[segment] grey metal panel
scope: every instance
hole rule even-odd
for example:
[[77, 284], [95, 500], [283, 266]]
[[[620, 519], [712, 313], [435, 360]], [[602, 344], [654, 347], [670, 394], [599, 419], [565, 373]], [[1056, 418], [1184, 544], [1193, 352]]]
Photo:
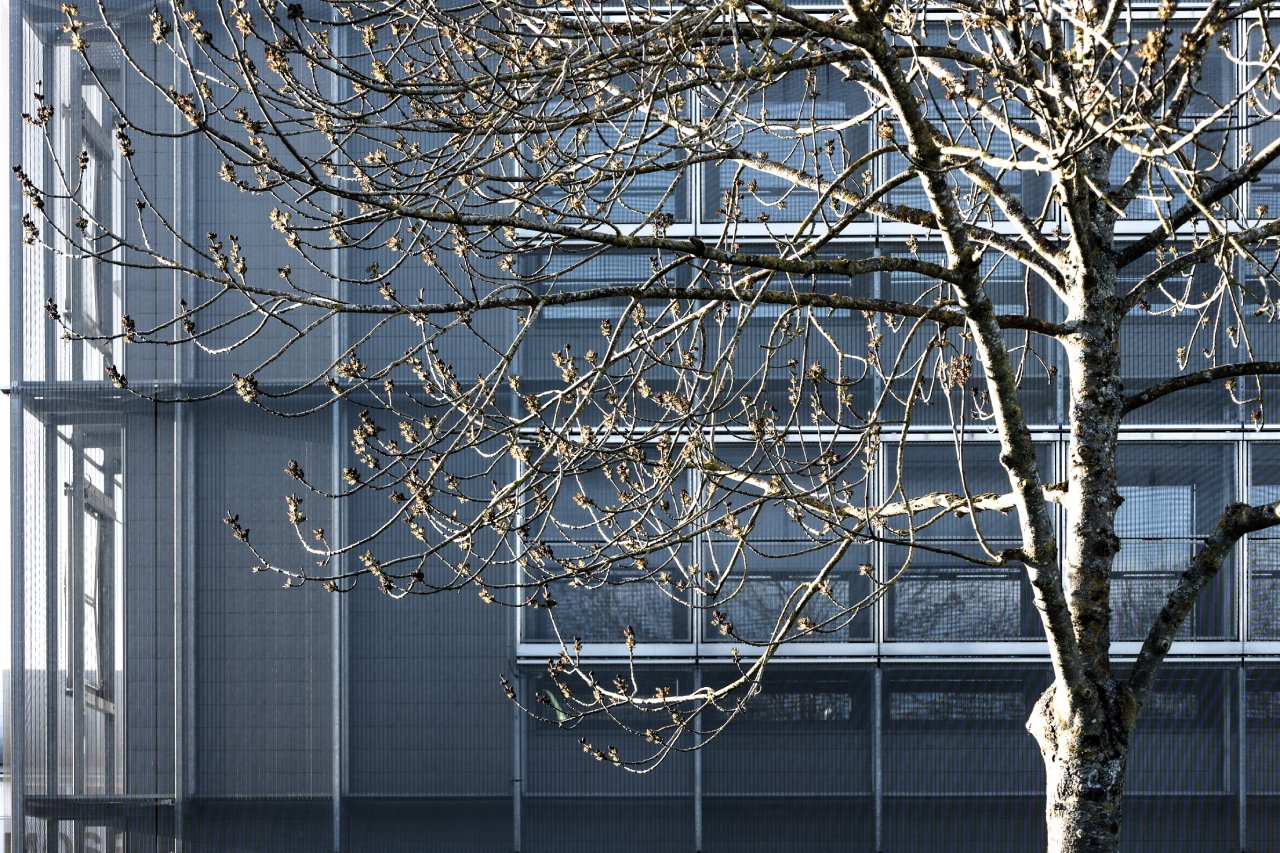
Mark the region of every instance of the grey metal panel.
[[595, 853], [606, 849], [614, 853], [648, 853], [655, 850], [683, 851], [692, 849], [690, 842], [693, 835], [693, 811], [691, 798], [668, 798], [652, 797], [621, 799], [596, 799], [589, 808], [584, 808], [582, 797], [526, 801], [521, 853]]
[[234, 509], [250, 520], [254, 545], [285, 565], [302, 566], [308, 559], [283, 516], [281, 496], [292, 490], [283, 470], [286, 460], [295, 459], [307, 470], [321, 474], [327, 462], [327, 419], [277, 420], [238, 402], [200, 408], [195, 425], [195, 627], [195, 782], [197, 795], [329, 794], [331, 736], [329, 602], [318, 584], [285, 591], [277, 575], [249, 572], [254, 558], [221, 522], [223, 514]]
[[350, 594], [349, 687], [350, 786], [352, 792], [418, 795], [486, 794], [499, 797], [510, 793], [512, 743], [510, 709], [498, 686], [497, 674], [507, 669], [511, 645], [508, 610], [486, 606], [470, 591], [394, 601], [368, 587]]
[[508, 853], [512, 849], [511, 804], [509, 798], [451, 798], [438, 796], [429, 798], [370, 799], [350, 798], [344, 802], [344, 825], [343, 850], [347, 853], [419, 853], [425, 849], [447, 850], [451, 853]]
[[329, 847], [329, 798], [314, 798], [278, 799], [264, 796], [247, 799], [197, 799], [190, 804], [184, 817], [183, 849], [195, 853], [314, 853]]
[[125, 417], [124, 439], [127, 462], [124, 515], [126, 560], [125, 633], [125, 670], [127, 703], [124, 722], [129, 794], [173, 794], [174, 781], [174, 744], [173, 591], [172, 551], [173, 531], [172, 435], [170, 410], [148, 406]]

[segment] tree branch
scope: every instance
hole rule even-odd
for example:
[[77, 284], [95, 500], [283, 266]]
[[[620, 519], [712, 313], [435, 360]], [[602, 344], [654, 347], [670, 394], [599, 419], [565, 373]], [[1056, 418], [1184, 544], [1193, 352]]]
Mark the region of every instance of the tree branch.
[[1239, 247], [1257, 243], [1280, 234], [1280, 219], [1267, 224], [1235, 233], [1223, 233], [1212, 239], [1206, 240], [1191, 251], [1182, 254], [1148, 274], [1123, 296], [1126, 310], [1133, 308], [1146, 294], [1171, 277], [1211, 258], [1223, 250], [1223, 244], [1230, 242]]
[[1280, 501], [1260, 506], [1234, 502], [1225, 509], [1216, 526], [1181, 577], [1177, 586], [1170, 594], [1152, 626], [1128, 682], [1130, 690], [1140, 710], [1153, 682], [1159, 665], [1169, 651], [1177, 633], [1201, 592], [1220, 571], [1224, 561], [1241, 537], [1246, 534], [1280, 525]]
[[1280, 375], [1280, 361], [1259, 361], [1218, 366], [1164, 380], [1143, 391], [1124, 397], [1122, 413], [1126, 414], [1170, 394], [1193, 387], [1233, 377], [1269, 375]]
[[[827, 501], [810, 495], [799, 495], [783, 491], [765, 478], [745, 473], [712, 459], [700, 463], [700, 470], [709, 475], [729, 479], [757, 490], [767, 497], [776, 494], [779, 500], [792, 502], [823, 517], [854, 520], [864, 522], [906, 516], [932, 510], [954, 513], [959, 516], [988, 511], [1006, 513], [1019, 509], [1019, 494], [1012, 492], [1003, 494], [991, 493], [972, 495], [942, 492], [934, 492], [904, 501], [891, 502], [872, 507], [863, 507]], [[1057, 502], [1066, 489], [1066, 483], [1058, 483], [1044, 487], [1043, 496], [1046, 501]]]
[[1263, 170], [1280, 156], [1280, 139], [1277, 139], [1256, 154], [1250, 162], [1208, 188], [1195, 199], [1190, 200], [1170, 215], [1166, 221], [1138, 240], [1130, 244], [1118, 253], [1116, 260], [1116, 269], [1122, 269], [1143, 257], [1212, 205], [1220, 201], [1245, 184], [1257, 178]]

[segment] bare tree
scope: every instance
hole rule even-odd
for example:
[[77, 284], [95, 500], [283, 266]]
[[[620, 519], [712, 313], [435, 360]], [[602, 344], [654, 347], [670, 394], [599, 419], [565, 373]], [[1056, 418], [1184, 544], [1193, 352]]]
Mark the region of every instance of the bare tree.
[[[288, 517], [316, 564], [279, 565], [235, 514], [225, 520], [267, 571], [342, 592], [364, 579], [394, 597], [470, 589], [495, 606], [534, 607], [562, 648], [544, 692], [510, 697], [558, 723], [605, 714], [647, 741], [639, 757], [584, 741], [594, 757], [641, 770], [732, 720], [784, 643], [840, 630], [932, 551], [986, 567], [1023, 566], [1050, 651], [1054, 679], [1026, 723], [1046, 762], [1050, 850], [1116, 851], [1128, 745], [1161, 662], [1198, 596], [1243, 534], [1280, 524], [1277, 505], [1229, 505], [1170, 590], [1127, 677], [1113, 673], [1111, 581], [1118, 550], [1117, 432], [1131, 411], [1206, 386], [1264, 420], [1263, 376], [1280, 373], [1254, 346], [1274, 314], [1279, 221], [1245, 192], [1280, 153], [1280, 140], [1262, 132], [1277, 115], [1280, 48], [1271, 0], [1178, 3], [952, 0], [930, 3], [847, 0], [819, 13], [771, 0], [679, 4], [329, 0], [165, 4], [134, 22], [99, 3], [96, 9], [62, 6], [68, 36], [109, 98], [118, 160], [134, 204], [127, 219], [104, 220], [89, 200], [91, 151], [38, 181], [20, 167], [26, 238], [77, 260], [181, 275], [183, 295], [169, 311], [97, 330], [51, 300], [47, 311], [69, 336], [119, 354], [118, 342], [185, 348], [242, 359], [223, 387], [257, 407], [290, 415], [352, 401], [362, 408], [339, 482], [287, 466], [302, 495], [287, 498]], [[691, 693], [639, 690], [635, 670], [604, 684], [588, 671], [565, 599], [610, 601], [634, 588], [700, 610], [741, 649], [736, 677]], [[137, 143], [216, 151], [222, 180], [246, 194], [295, 260], [265, 272], [238, 236], [186, 233], [134, 155]], [[972, 435], [995, 435], [1008, 488], [999, 493], [921, 488], [901, 447], [922, 422], [951, 425], [960, 484]], [[1168, 314], [1170, 375], [1128, 395], [1122, 387], [1122, 327]], [[1048, 481], [1028, 426], [1062, 365], [1070, 452], [1063, 482]], [[317, 498], [386, 507], [380, 524], [347, 539], [308, 524], [305, 509]], [[351, 334], [337, 353], [305, 352], [309, 380], [287, 384], [272, 377], [317, 332], [343, 320]], [[789, 555], [807, 571], [754, 598], [742, 592], [770, 558]], [[862, 586], [834, 581], [868, 541], [893, 545], [891, 563], [859, 565]], [[944, 549], [928, 531], [962, 517], [971, 545]], [[163, 399], [163, 388], [132, 384], [118, 357], [102, 369], [120, 388]], [[105, 43], [123, 53], [122, 73], [108, 80], [93, 55]], [[713, 541], [711, 564], [693, 564], [684, 545], [700, 536]], [[47, 131], [54, 108], [34, 92], [28, 122]], [[612, 259], [640, 256], [646, 274], [620, 278]], [[644, 630], [619, 623], [617, 639], [632, 651]], [[149, 91], [160, 112], [122, 96], [129, 86]], [[871, 252], [858, 237], [897, 234]]]

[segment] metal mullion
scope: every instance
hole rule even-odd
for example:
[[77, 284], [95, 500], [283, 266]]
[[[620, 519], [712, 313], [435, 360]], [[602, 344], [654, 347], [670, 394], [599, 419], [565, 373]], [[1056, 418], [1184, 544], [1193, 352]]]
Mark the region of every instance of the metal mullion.
[[1237, 670], [1238, 676], [1236, 695], [1237, 729], [1236, 733], [1237, 741], [1236, 758], [1238, 813], [1238, 840], [1240, 851], [1248, 850], [1247, 831], [1248, 802], [1246, 757], [1247, 753], [1247, 681], [1248, 673], [1242, 657]]
[[[516, 703], [511, 703], [513, 748], [512, 763], [512, 849], [517, 853], [522, 850], [523, 823], [523, 799], [527, 795], [524, 790], [527, 763], [525, 752], [526, 748], [524, 734], [525, 722], [523, 713]], [[521, 650], [524, 640], [524, 619], [526, 607], [512, 607], [510, 619], [512, 646], [515, 663], [510, 674], [518, 691], [523, 688], [520, 661]], [[514, 559], [511, 563], [512, 579], [515, 585], [516, 601], [523, 600], [523, 574], [518, 562]], [[525, 464], [517, 457], [512, 460], [515, 482], [520, 482], [525, 475]], [[515, 529], [523, 528], [525, 521], [522, 502], [517, 502]], [[517, 534], [513, 530], [505, 535], [506, 541], [518, 545]], [[521, 433], [521, 438], [532, 440], [533, 434], [532, 430]], [[513, 393], [512, 398], [512, 412], [516, 411], [518, 404]], [[541, 660], [556, 656], [557, 652], [551, 652]]]
[[[877, 669], [879, 668], [883, 652], [886, 616], [885, 610], [887, 597], [887, 592], [880, 595], [874, 603], [872, 613], [872, 640]], [[873, 505], [878, 506], [884, 501], [884, 496], [887, 490], [886, 481], [888, 475], [884, 440], [882, 436], [871, 485]], [[873, 567], [879, 569], [885, 565], [887, 545], [880, 536], [870, 543]]]
[[876, 851], [884, 850], [883, 836], [884, 786], [883, 737], [883, 670], [878, 657], [873, 677], [873, 726], [871, 750], [872, 754], [872, 777], [875, 846]]
[[[346, 595], [333, 595], [330, 609], [330, 685], [332, 696], [330, 786], [331, 808], [331, 848], [336, 853], [343, 849], [343, 797], [348, 791], [349, 745], [349, 619], [346, 614]], [[330, 425], [332, 432], [329, 477], [333, 494], [341, 494], [342, 416], [343, 408], [341, 400], [331, 401]], [[332, 320], [330, 336], [330, 363], [337, 363], [345, 349], [346, 337], [345, 314], [340, 314]], [[331, 501], [333, 515], [330, 519], [338, 542], [347, 542], [346, 514], [340, 501]], [[340, 296], [344, 254], [335, 252], [331, 258], [329, 271], [333, 278], [333, 289], [335, 298]], [[328, 81], [331, 97], [336, 104], [340, 100], [341, 81], [334, 73]], [[335, 35], [338, 50], [346, 50], [348, 40], [344, 28], [338, 28]]]
[[[512, 785], [513, 850], [520, 853], [522, 846], [522, 837], [523, 799], [526, 795], [524, 791], [524, 781], [526, 777], [526, 763], [524, 730], [525, 722], [523, 713], [515, 703], [511, 703], [513, 732]], [[517, 690], [523, 689], [521, 668], [518, 662], [512, 668], [511, 677]]]
[[[697, 617], [702, 611], [695, 604], [693, 596], [693, 583], [685, 592], [686, 614], [693, 658], [696, 667], [702, 656], [703, 642], [702, 636], [705, 620]], [[711, 563], [711, 545], [709, 530], [694, 534], [691, 544], [699, 566]], [[691, 495], [700, 495], [704, 484], [700, 469], [688, 470], [686, 485]]]
[[[348, 787], [346, 777], [349, 763], [347, 753], [349, 746], [346, 722], [349, 718], [348, 703], [348, 623], [344, 616], [346, 595], [332, 595], [330, 611], [331, 632], [330, 645], [330, 669], [332, 698], [331, 711], [331, 786], [332, 850], [336, 853], [342, 849], [342, 798]], [[340, 493], [341, 415], [341, 402], [333, 401], [331, 412], [331, 461], [330, 482], [334, 494]], [[332, 524], [338, 541], [345, 541], [344, 515], [340, 503], [334, 500], [331, 504], [333, 513]], [[341, 323], [332, 335], [335, 349], [341, 346]]]
[[[84, 514], [86, 507], [81, 443], [77, 429], [73, 427], [69, 444], [71, 465], [70, 484], [65, 493], [68, 525], [66, 549], [67, 559], [67, 625], [69, 690], [71, 697], [71, 794], [85, 795], [85, 718], [84, 617], [85, 611], [84, 566]], [[77, 823], [76, 836], [82, 832], [81, 825]]]
[[[9, 707], [5, 709], [9, 728], [6, 744], [11, 789], [10, 816], [10, 834], [25, 839], [26, 749], [26, 678], [27, 668], [25, 635], [27, 610], [26, 590], [25, 527], [26, 498], [24, 489], [11, 489], [9, 520], [10, 644], [11, 691]], [[17, 389], [22, 378], [25, 334], [22, 315], [24, 274], [19, 225], [22, 207], [20, 196], [11, 183], [8, 192], [9, 225], [5, 247], [9, 279], [6, 287], [10, 309], [8, 326], [9, 340], [8, 362], [4, 370], [9, 392], [9, 455], [7, 469], [12, 484], [19, 475], [25, 479], [23, 396]], [[5, 35], [10, 57], [7, 64], [9, 100], [11, 104], [21, 103], [25, 46], [21, 3], [11, 3], [4, 19]], [[16, 110], [10, 110], [8, 126], [11, 163], [21, 163], [23, 126]]]
[[[197, 787], [196, 724], [196, 557], [196, 493], [191, 485], [195, 480], [195, 427], [189, 403], [176, 403], [169, 432], [173, 447], [174, 542], [172, 548], [174, 614], [173, 618], [174, 762], [174, 843], [176, 853], [186, 850], [185, 813]], [[170, 187], [174, 218], [189, 234], [196, 224], [195, 154], [193, 139], [181, 132], [172, 152], [173, 175]], [[196, 378], [196, 360], [189, 347], [178, 347], [168, 367], [175, 389], [183, 389], [184, 383]], [[175, 272], [170, 292], [175, 309], [184, 292], [182, 278]], [[175, 258], [189, 261], [192, 253], [179, 241], [174, 241]], [[183, 55], [192, 56], [193, 43], [190, 37], [182, 38]], [[158, 410], [152, 408], [157, 442], [162, 424]], [[173, 67], [173, 83], [181, 87], [180, 68]], [[157, 365], [155, 377], [160, 378], [164, 367]], [[179, 129], [175, 115], [171, 129]], [[159, 466], [155, 470], [158, 481]]]
[[[27, 609], [25, 575], [27, 564], [24, 545], [26, 500], [24, 489], [13, 489], [10, 498], [9, 532], [11, 616], [9, 670], [11, 674], [10, 705], [5, 710], [9, 724], [6, 741], [11, 791], [10, 814], [12, 818], [11, 833], [25, 838], [25, 799], [27, 769], [25, 765], [26, 711], [26, 676], [28, 665], [26, 660], [25, 635]], [[9, 401], [9, 456], [6, 468], [13, 482], [25, 477], [23, 408], [21, 395], [14, 392]], [[15, 335], [10, 339], [12, 359], [20, 351], [20, 336]], [[10, 329], [21, 324], [12, 321]], [[22, 281], [18, 275], [10, 281]], [[11, 24], [15, 16], [12, 12], [9, 17]], [[16, 265], [11, 254], [11, 268]]]
[[[1249, 571], [1248, 550], [1251, 543], [1251, 536], [1247, 533], [1233, 550], [1232, 563], [1235, 573], [1235, 586], [1233, 599], [1235, 610], [1235, 620], [1234, 633], [1241, 645], [1242, 652], [1248, 637]], [[1242, 432], [1237, 443], [1237, 500], [1243, 503], [1249, 504], [1252, 488], [1252, 444], [1247, 433]]]
[[[46, 741], [45, 794], [57, 795], [58, 771], [58, 732], [57, 599], [58, 578], [57, 565], [57, 471], [56, 428], [42, 424], [43, 434], [45, 518], [44, 542], [45, 608], [45, 737]], [[57, 339], [52, 325], [45, 324], [43, 330], [43, 380], [52, 381], [56, 379], [56, 362], [54, 355]], [[56, 263], [51, 253], [42, 253], [43, 284], [46, 297], [57, 299]], [[41, 79], [55, 81], [53, 55], [57, 48], [42, 41], [38, 33], [33, 33], [34, 39], [40, 46]], [[44, 176], [52, 171], [51, 157], [43, 147], [39, 152]], [[45, 824], [51, 839], [56, 831], [57, 821], [52, 821]], [[53, 236], [52, 224], [46, 223], [41, 227], [46, 238]], [[45, 97], [53, 97], [55, 87], [51, 85]], [[17, 129], [17, 139], [22, 140], [23, 130], [19, 125]], [[20, 147], [17, 162], [23, 162]]]
[[[709, 234], [710, 230], [703, 221], [702, 217], [704, 169], [709, 166], [704, 163], [695, 163], [688, 167], [684, 174], [685, 179], [690, 183], [687, 192], [687, 201], [689, 205], [689, 221], [688, 226], [694, 234]], [[689, 105], [688, 112], [691, 126], [697, 127], [700, 120], [701, 110], [701, 101], [696, 95], [688, 100]]]
[[[694, 773], [693, 796], [694, 829], [695, 851], [699, 853], [704, 849], [703, 778], [703, 770], [702, 759], [703, 755], [701, 730], [695, 726], [693, 732], [694, 743], [693, 754]], [[695, 693], [702, 688], [702, 665], [696, 662], [693, 668], [694, 689]]]
[[44, 426], [44, 443], [45, 480], [43, 493], [45, 497], [44, 565], [45, 583], [45, 634], [46, 650], [45, 659], [46, 767], [45, 794], [58, 795], [58, 692], [61, 688], [58, 676], [58, 598], [57, 487], [57, 439], [55, 426]]
[[[106, 762], [110, 769], [112, 783], [106, 793], [123, 795], [128, 792], [129, 753], [127, 739], [126, 716], [128, 712], [128, 680], [126, 671], [128, 642], [128, 621], [125, 606], [128, 591], [126, 566], [128, 566], [123, 521], [124, 512], [123, 487], [128, 481], [125, 475], [125, 431], [122, 423], [113, 433], [118, 450], [114, 476], [104, 469], [104, 484], [111, 495], [108, 499], [111, 512], [112, 576], [112, 665], [109, 673], [114, 711], [110, 718], [111, 730], [107, 743], [119, 751], [115, 760]], [[113, 486], [113, 480], [119, 482], [119, 487]]]

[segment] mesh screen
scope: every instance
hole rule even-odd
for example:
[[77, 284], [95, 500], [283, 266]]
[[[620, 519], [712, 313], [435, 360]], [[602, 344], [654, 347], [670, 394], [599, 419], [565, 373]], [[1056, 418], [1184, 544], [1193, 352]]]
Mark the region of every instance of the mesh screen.
[[1043, 771], [1037, 748], [1023, 728], [1035, 701], [1048, 683], [1047, 673], [1039, 668], [967, 669], [962, 675], [956, 670], [905, 666], [886, 671], [882, 701], [884, 725], [884, 785], [886, 796], [935, 797], [948, 794], [992, 797], [1042, 793]]
[[[752, 99], [746, 120], [728, 122], [719, 130], [725, 140], [753, 157], [762, 154], [795, 170], [828, 180], [842, 173], [869, 150], [869, 122], [840, 129], [843, 120], [866, 109], [866, 98], [860, 87], [843, 84], [834, 68], [820, 68], [807, 90], [803, 71], [791, 72]], [[812, 189], [796, 189], [792, 182], [732, 162], [704, 169], [702, 219], [707, 224], [769, 222], [796, 222], [809, 215], [819, 196]], [[821, 95], [815, 98], [805, 96], [807, 92]], [[827, 214], [833, 221], [839, 213]]]
[[428, 799], [407, 797], [394, 799], [348, 798], [343, 801], [343, 849], [352, 853], [419, 853], [425, 846], [460, 853], [510, 853], [514, 838], [514, 812], [509, 798], [476, 798], [456, 799], [443, 796]]
[[[393, 603], [362, 588], [339, 606], [312, 589], [284, 592], [270, 576], [249, 574], [247, 556], [217, 521], [228, 508], [252, 519], [258, 543], [282, 559], [304, 560], [282, 519], [283, 462], [293, 456], [315, 476], [332, 462], [330, 420], [271, 422], [239, 404], [197, 410], [191, 473], [175, 471], [173, 410], [123, 401], [102, 379], [103, 364], [125, 355], [112, 347], [59, 343], [51, 324], [33, 322], [50, 296], [106, 331], [126, 309], [144, 327], [164, 315], [175, 292], [168, 275], [134, 270], [128, 281], [23, 247], [14, 286], [23, 336], [14, 376], [25, 383], [62, 382], [64, 389], [23, 392], [21, 457], [23, 614], [20, 705], [27, 817], [17, 830], [27, 851], [74, 849], [171, 853], [179, 823], [185, 851], [323, 851], [332, 847], [334, 782], [342, 791], [344, 850], [692, 850], [792, 850], [970, 851], [1022, 851], [1043, 847], [1043, 768], [1022, 723], [1048, 678], [1046, 664], [931, 663], [821, 664], [776, 663], [747, 712], [700, 756], [678, 755], [649, 775], [631, 776], [583, 755], [578, 737], [632, 751], [641, 745], [611, 727], [534, 725], [502, 701], [495, 674], [513, 669], [515, 616], [469, 597]], [[1173, 664], [1162, 673], [1133, 740], [1123, 850], [1146, 853], [1280, 849], [1280, 667]], [[1120, 556], [1113, 584], [1116, 639], [1140, 640], [1178, 573], [1238, 490], [1236, 458], [1247, 447], [1252, 502], [1280, 499], [1280, 445], [1251, 434], [1235, 443], [1130, 443], [1121, 448]], [[922, 553], [889, 593], [881, 618], [890, 642], [1034, 639], [1039, 626], [1021, 575]], [[1124, 321], [1127, 392], [1240, 353], [1226, 320], [1204, 323], [1177, 303], [1214, 286], [1218, 273], [1205, 264], [1168, 283]], [[53, 4], [31, 2], [16, 34], [22, 110], [32, 111], [36, 79], [60, 111], [56, 145], [110, 154], [110, 114], [67, 48]], [[693, 661], [695, 642], [723, 638], [647, 585], [560, 602], [563, 632], [616, 643], [629, 623], [641, 639], [688, 642], [688, 660], [642, 671], [646, 685], [713, 683], [725, 670]], [[169, 215], [184, 201], [202, 231], [237, 235], [259, 269], [293, 261], [266, 231], [245, 230], [255, 205], [215, 181], [208, 157], [178, 160], [194, 182], [185, 200], [169, 159], [138, 134], [136, 165], [158, 190], [151, 203]], [[820, 558], [768, 507], [755, 533], [749, 578], [731, 612], [738, 632], [756, 636]], [[795, 221], [815, 198], [763, 176], [735, 187], [737, 167], [705, 168], [664, 203], [678, 219], [688, 219], [695, 181], [705, 224]], [[734, 131], [734, 143], [829, 177], [869, 149], [871, 122], [798, 140], [762, 134], [748, 123]], [[619, 303], [549, 309], [531, 332], [518, 368], [532, 388], [561, 381], [549, 352], [596, 337]], [[838, 374], [840, 361], [817, 332], [783, 340], [780, 309], [760, 308], [744, 322], [732, 369], [743, 378], [770, 352], [777, 366], [801, 357]], [[1131, 423], [1215, 426], [1250, 423], [1263, 406], [1244, 382], [1236, 399], [1215, 383], [1136, 410]], [[1237, 556], [1247, 567], [1249, 640], [1280, 640], [1280, 535], [1254, 535]], [[844, 81], [820, 74], [816, 104], [793, 79], [769, 94], [777, 127], [823, 122], [862, 108]], [[253, 369], [267, 351], [252, 346], [230, 361], [193, 356], [188, 374], [161, 348], [130, 348], [126, 364], [131, 380], [218, 379]], [[570, 269], [582, 256], [562, 255], [548, 271], [562, 288], [645, 281], [654, 269], [648, 253], [613, 252]], [[175, 731], [176, 707], [186, 700], [175, 657], [175, 555], [191, 548], [196, 560], [185, 582], [194, 616], [189, 731]], [[1238, 638], [1235, 562], [1205, 592], [1179, 636], [1199, 640]], [[1007, 337], [1021, 363], [1024, 410], [1034, 423], [1060, 424], [1063, 394], [1017, 335]], [[943, 443], [904, 450], [909, 491], [960, 489], [953, 449]], [[928, 291], [908, 276], [882, 275], [849, 282], [820, 279], [797, 286], [899, 298]], [[265, 372], [297, 379], [329, 360], [337, 331], [324, 329]], [[970, 492], [1007, 491], [993, 444], [970, 444], [963, 469]], [[809, 316], [849, 354], [863, 354], [871, 336], [861, 315], [817, 311]], [[980, 554], [972, 522], [947, 513], [921, 533], [928, 544]], [[1025, 311], [1022, 275], [990, 264], [981, 268], [999, 312]], [[916, 423], [938, 425], [971, 408], [972, 388], [920, 400]], [[95, 539], [84, 483], [94, 483], [124, 517], [116, 539]], [[832, 580], [832, 598], [848, 604], [870, 589], [856, 569], [874, 551], [853, 549]], [[94, 210], [126, 207], [105, 157], [87, 171]], [[27, 130], [17, 142], [25, 168], [38, 184], [52, 171], [38, 135]], [[1167, 174], [1128, 211], [1137, 220], [1179, 200]], [[196, 794], [174, 814], [177, 750], [190, 745]], [[1256, 356], [1276, 359], [1280, 338], [1265, 318], [1243, 319]], [[867, 232], [832, 251], [849, 258], [907, 251]], [[439, 341], [444, 357], [474, 370], [477, 340], [467, 330]], [[1280, 177], [1266, 172], [1245, 190], [1249, 204], [1280, 208]], [[379, 353], [396, 355], [422, 338], [416, 326], [380, 329]], [[995, 550], [1015, 542], [1015, 519], [994, 514], [979, 525]], [[643, 178], [631, 187], [628, 206], [645, 213], [666, 188]], [[1031, 210], [1045, 202], [1045, 182], [1028, 174], [1010, 184]], [[819, 639], [869, 641], [874, 619], [862, 617]], [[672, 271], [665, 284], [716, 285], [716, 269]], [[334, 694], [333, 628], [344, 623], [342, 662], [346, 694]], [[498, 343], [511, 333], [510, 317], [474, 320], [477, 332]], [[724, 543], [707, 539], [678, 559], [724, 561]], [[99, 586], [94, 578], [127, 552], [123, 587]], [[1199, 87], [1220, 97], [1234, 72], [1215, 66]], [[1241, 131], [1259, 149], [1280, 134], [1276, 121]], [[178, 502], [196, 494], [192, 526], [177, 532]], [[542, 613], [525, 620], [526, 638], [551, 637]], [[1254, 272], [1244, 270], [1246, 312], [1261, 298]], [[1153, 268], [1142, 261], [1123, 271], [1122, 290]], [[821, 622], [836, 604], [819, 597], [806, 614]], [[895, 193], [894, 201], [920, 202], [916, 180]], [[346, 745], [334, 780], [335, 717]], [[350, 320], [343, 340], [355, 342], [371, 326]], [[856, 390], [855, 409], [880, 390], [870, 381]], [[109, 435], [118, 442], [115, 474], [106, 474]], [[673, 370], [651, 369], [655, 389], [672, 382]], [[733, 312], [709, 339], [739, 331]], [[133, 107], [164, 101], [130, 88]], [[526, 670], [519, 687], [539, 690], [539, 672]], [[737, 188], [740, 211], [728, 211], [724, 192]], [[615, 661], [596, 667], [604, 678], [626, 669]], [[876, 178], [904, 164], [883, 157]], [[343, 523], [362, 530], [371, 520], [356, 514]], [[586, 541], [562, 530], [557, 545]]]
[[257, 522], [250, 527], [256, 546], [284, 565], [302, 566], [309, 560], [284, 517], [282, 497], [295, 489], [284, 473], [284, 463], [294, 458], [310, 476], [321, 477], [328, 466], [328, 419], [284, 420], [246, 413], [246, 405], [202, 407], [195, 428], [197, 493], [196, 497], [195, 664], [197, 787], [205, 795], [319, 794], [330, 790], [331, 716], [330, 599], [313, 586], [284, 590], [277, 575], [250, 573], [250, 556], [228, 533], [220, 518], [231, 510]]
[[[1246, 563], [1248, 570], [1248, 631], [1250, 639], [1280, 639], [1280, 541], [1273, 531], [1262, 531], [1249, 537], [1246, 553]], [[1249, 502], [1255, 505], [1280, 499], [1280, 443], [1258, 442], [1251, 445]]]
[[[593, 759], [578, 742], [583, 738], [599, 751], [617, 745], [622, 761], [640, 761], [655, 753], [640, 735], [630, 735], [604, 716], [594, 715], [571, 724], [557, 725], [561, 713], [554, 704], [548, 708], [533, 701], [536, 694], [550, 695], [558, 703], [561, 697], [544, 673], [529, 671], [522, 675], [519, 692], [529, 706], [543, 711], [550, 722], [523, 719], [525, 748], [522, 778], [524, 791], [531, 797], [609, 796], [624, 799], [694, 793], [694, 755], [677, 751], [648, 773], [634, 773], [614, 767], [609, 761]], [[658, 686], [668, 687], [673, 695], [693, 690], [692, 670], [629, 669], [626, 665], [602, 665], [592, 670], [602, 683], [610, 683], [616, 675], [634, 681], [637, 695], [652, 696]], [[614, 711], [619, 720], [636, 732], [671, 720], [663, 714], [655, 715], [624, 708]], [[564, 680], [572, 690], [587, 696], [588, 686], [576, 680]]]
[[874, 804], [870, 797], [810, 795], [800, 798], [778, 797], [756, 797], [741, 795], [715, 796], [708, 794], [703, 803], [703, 853], [763, 853], [791, 849], [801, 843], [806, 850], [833, 851], [875, 850]]
[[582, 798], [526, 798], [522, 808], [522, 834], [521, 853], [595, 853], [603, 849], [632, 853], [649, 853], [654, 850], [672, 850], [691, 849], [694, 821], [693, 800], [655, 796], [624, 798], [599, 796], [589, 800]]
[[[766, 673], [760, 694], [752, 698], [744, 711], [701, 755], [704, 796], [721, 798], [725, 804], [742, 799], [792, 798], [793, 802], [809, 795], [858, 798], [871, 796], [872, 788], [872, 736], [875, 714], [873, 681], [870, 669], [849, 667], [839, 671], [824, 667], [799, 667]], [[704, 678], [712, 686], [734, 675], [731, 671], [710, 669]], [[775, 813], [786, 807], [776, 806]]]
[[[1197, 442], [1192, 453], [1186, 445], [1122, 442], [1117, 454], [1119, 492], [1124, 501], [1116, 515], [1116, 530], [1122, 543], [1113, 574], [1113, 638], [1124, 640], [1144, 640], [1154, 619], [1196, 551], [1199, 537], [1212, 530], [1222, 510], [1235, 499], [1237, 485], [1234, 447], [1222, 443]], [[1198, 639], [1229, 637], [1236, 633], [1235, 560], [1229, 557], [1222, 569], [1198, 599], [1179, 636]]]
[[1122, 849], [1136, 853], [1157, 853], [1168, 849], [1207, 850], [1240, 849], [1238, 827], [1239, 821], [1237, 729], [1238, 725], [1236, 669], [1225, 667], [1200, 667], [1172, 664], [1159, 675], [1132, 740], [1128, 769]]

